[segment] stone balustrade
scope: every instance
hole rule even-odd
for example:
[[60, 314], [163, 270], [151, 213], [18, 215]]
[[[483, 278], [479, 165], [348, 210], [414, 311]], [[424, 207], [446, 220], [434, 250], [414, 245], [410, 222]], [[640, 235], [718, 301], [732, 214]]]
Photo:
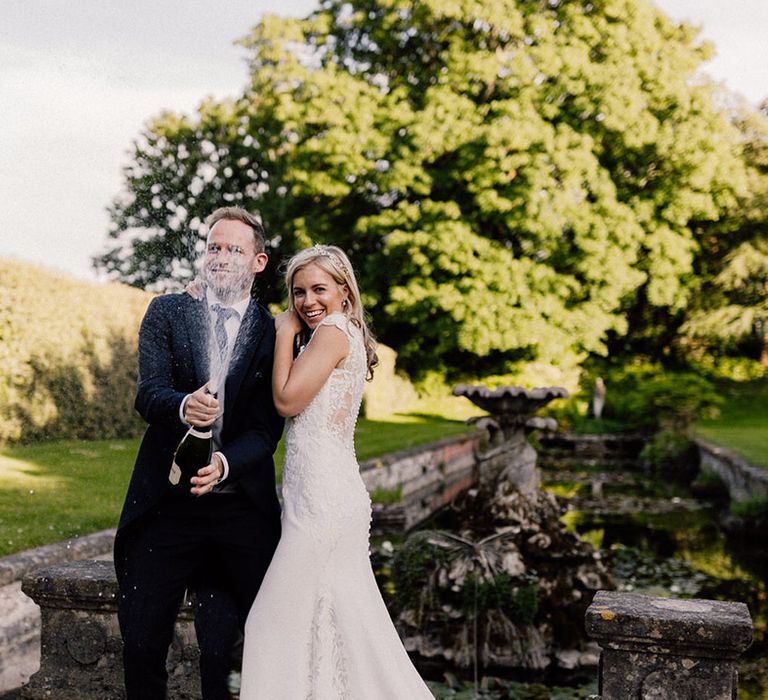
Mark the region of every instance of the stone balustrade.
[[[27, 700], [122, 700], [125, 696], [123, 688], [122, 643], [117, 620], [117, 585], [112, 561], [82, 560], [45, 568], [27, 575], [22, 581], [22, 589], [41, 608], [41, 667], [22, 688], [22, 697]], [[182, 606], [177, 619], [174, 641], [168, 656], [169, 684], [169, 698], [200, 698], [198, 662], [199, 654], [192, 620], [192, 602]]]
[[[752, 622], [744, 603], [664, 598], [636, 594], [599, 591], [586, 613], [586, 631], [601, 647], [599, 690], [601, 700], [734, 700], [737, 689], [736, 660], [752, 641]], [[116, 611], [117, 588], [113, 568], [110, 561], [86, 560], [50, 567], [24, 577], [23, 590], [40, 606], [42, 621], [41, 644], [41, 668], [21, 690], [24, 700], [119, 700], [123, 698], [121, 644]], [[169, 698], [200, 699], [197, 667], [199, 655], [193, 629], [191, 603], [187, 603], [178, 615], [175, 639], [168, 657]]]
[[38, 569], [74, 560], [104, 558], [111, 555], [115, 530], [111, 529], [32, 549], [0, 558], [0, 696], [21, 686], [39, 666], [40, 628], [40, 613], [33, 601], [21, 591], [21, 578]]
[[699, 450], [701, 471], [717, 474], [727, 488], [731, 499], [735, 501], [745, 501], [755, 498], [768, 498], [768, 469], [754, 465], [732, 450], [697, 438], [696, 442]]
[[601, 646], [599, 693], [602, 700], [735, 700], [738, 682], [736, 660], [751, 644], [753, 629], [748, 607], [743, 603], [693, 599], [686, 600], [616, 592], [598, 591], [586, 614], [586, 631]]

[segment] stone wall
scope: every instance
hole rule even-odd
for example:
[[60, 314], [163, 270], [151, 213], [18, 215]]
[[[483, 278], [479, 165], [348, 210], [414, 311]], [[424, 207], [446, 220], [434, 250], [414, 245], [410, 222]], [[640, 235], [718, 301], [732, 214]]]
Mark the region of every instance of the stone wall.
[[640, 462], [639, 455], [648, 439], [647, 435], [641, 433], [627, 434], [584, 434], [568, 432], [544, 432], [537, 435], [539, 464], [544, 467], [565, 468], [580, 465], [613, 467], [623, 469], [637, 468]]
[[102, 557], [111, 553], [115, 530], [111, 529], [58, 543], [32, 549], [0, 559], [0, 693], [16, 688], [22, 685], [38, 667], [40, 662], [40, 608], [21, 591], [21, 580], [23, 576], [40, 568], [79, 559]]
[[696, 442], [699, 450], [701, 470], [717, 474], [727, 487], [732, 501], [744, 501], [759, 497], [768, 497], [768, 469], [755, 466], [731, 450], [710, 443], [699, 438]]
[[[411, 529], [448, 503], [459, 493], [472, 485], [476, 480], [477, 453], [480, 437], [476, 434], [448, 438], [435, 443], [393, 453], [361, 463], [362, 477], [374, 501], [372, 531], [376, 533], [401, 532]], [[391, 500], [392, 502], [380, 503], [376, 500]]]

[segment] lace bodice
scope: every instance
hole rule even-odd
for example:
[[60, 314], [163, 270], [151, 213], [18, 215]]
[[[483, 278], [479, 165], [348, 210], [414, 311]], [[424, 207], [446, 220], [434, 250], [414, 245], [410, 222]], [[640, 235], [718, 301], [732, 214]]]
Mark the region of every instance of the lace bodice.
[[283, 495], [285, 500], [318, 536], [335, 539], [346, 519], [352, 517], [367, 521], [370, 516], [370, 501], [359, 473], [354, 448], [354, 433], [367, 370], [367, 359], [361, 331], [342, 314], [334, 313], [325, 318], [320, 325], [332, 325], [344, 332], [349, 339], [349, 351], [341, 366], [334, 369], [318, 393], [300, 414], [288, 420], [285, 441], [285, 457], [283, 467]]
[[341, 313], [335, 313], [325, 317], [318, 327], [325, 325], [332, 325], [343, 331], [349, 339], [349, 350], [342, 366], [333, 369], [328, 379], [319, 392], [301, 413], [289, 420], [289, 430], [309, 433], [317, 437], [324, 435], [333, 438], [350, 450], [354, 451], [354, 433], [363, 391], [366, 371], [366, 355], [361, 331]]

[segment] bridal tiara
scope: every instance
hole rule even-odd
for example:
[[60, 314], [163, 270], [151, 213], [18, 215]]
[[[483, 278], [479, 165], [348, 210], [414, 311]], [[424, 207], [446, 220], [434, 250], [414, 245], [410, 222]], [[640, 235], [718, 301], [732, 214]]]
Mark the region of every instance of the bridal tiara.
[[310, 250], [318, 257], [325, 257], [329, 258], [333, 265], [343, 272], [345, 276], [349, 277], [350, 273], [346, 265], [340, 257], [340, 256], [328, 249], [328, 247], [319, 244], [315, 244]]

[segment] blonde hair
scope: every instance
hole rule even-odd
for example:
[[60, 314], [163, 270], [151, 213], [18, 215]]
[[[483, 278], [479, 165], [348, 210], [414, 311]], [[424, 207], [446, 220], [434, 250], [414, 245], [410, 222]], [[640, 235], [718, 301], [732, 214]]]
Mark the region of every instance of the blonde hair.
[[[378, 362], [376, 351], [376, 341], [367, 324], [359, 290], [355, 275], [347, 255], [337, 246], [316, 245], [300, 251], [290, 258], [285, 267], [285, 281], [288, 291], [289, 309], [295, 310], [293, 287], [293, 280], [297, 272], [310, 264], [315, 264], [330, 275], [337, 284], [346, 286], [348, 290], [347, 302], [341, 311], [349, 320], [361, 330], [367, 358], [368, 378], [373, 378], [373, 368]], [[302, 334], [302, 341], [308, 340], [309, 330], [305, 329]]]

